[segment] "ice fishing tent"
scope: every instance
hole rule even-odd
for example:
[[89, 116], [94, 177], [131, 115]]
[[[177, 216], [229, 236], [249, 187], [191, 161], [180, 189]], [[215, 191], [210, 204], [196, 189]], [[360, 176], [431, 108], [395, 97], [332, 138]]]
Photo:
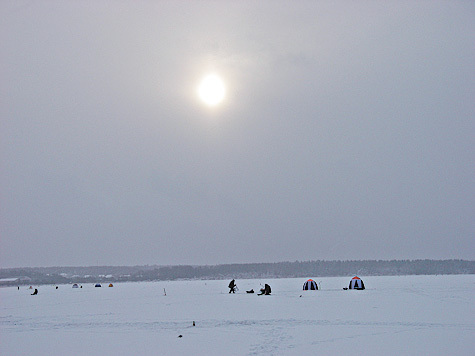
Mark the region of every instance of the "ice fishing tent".
[[78, 288], [79, 287], [78, 284], [74, 283], [76, 284], [73, 284], [72, 288]]
[[349, 285], [349, 289], [351, 289], [364, 290], [365, 288], [363, 281], [358, 277], [356, 276], [352, 278]]
[[102, 284], [98, 283], [94, 286], [97, 287], [101, 287], [101, 285]]
[[317, 284], [314, 280], [310, 279], [309, 279], [304, 283], [303, 288], [303, 290], [318, 290], [318, 288]]

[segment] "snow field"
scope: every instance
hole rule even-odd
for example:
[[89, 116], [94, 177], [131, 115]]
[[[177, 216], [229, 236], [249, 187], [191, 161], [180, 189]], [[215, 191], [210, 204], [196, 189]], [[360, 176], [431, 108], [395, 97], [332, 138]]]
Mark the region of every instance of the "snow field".
[[[143, 283], [117, 283], [110, 289], [105, 283], [101, 289], [89, 284], [74, 290], [71, 285], [49, 286], [36, 286], [40, 292], [36, 297], [24, 286], [20, 288], [0, 288], [0, 355], [7, 355], [234, 355], [298, 355], [303, 353], [325, 355], [474, 355], [475, 343], [475, 275], [458, 275], [454, 276], [426, 276], [362, 277], [367, 289], [363, 291], [345, 290], [352, 276], [327, 278], [311, 276], [322, 288], [318, 291], [301, 291], [306, 278], [263, 280], [235, 280], [240, 290], [235, 294], [228, 294], [228, 280], [155, 282]], [[256, 293], [265, 282], [272, 286], [272, 296], [260, 296], [244, 293], [252, 287]]]

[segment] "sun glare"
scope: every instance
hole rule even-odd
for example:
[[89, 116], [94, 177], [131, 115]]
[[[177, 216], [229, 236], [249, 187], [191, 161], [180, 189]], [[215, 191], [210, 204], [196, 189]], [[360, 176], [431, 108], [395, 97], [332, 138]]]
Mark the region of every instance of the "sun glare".
[[220, 77], [214, 74], [211, 74], [205, 77], [204, 77], [200, 84], [198, 88], [198, 94], [200, 98], [206, 105], [211, 106], [215, 106], [221, 102], [224, 98], [225, 92], [225, 87], [223, 82]]

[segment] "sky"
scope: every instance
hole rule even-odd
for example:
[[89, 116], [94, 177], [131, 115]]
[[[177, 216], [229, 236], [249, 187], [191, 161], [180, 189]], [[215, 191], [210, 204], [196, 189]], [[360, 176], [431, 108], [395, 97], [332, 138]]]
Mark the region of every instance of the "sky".
[[[470, 1], [221, 1], [4, 1], [0, 5], [0, 268], [21, 267], [108, 265], [195, 265], [316, 260], [403, 259], [475, 259], [475, 3]], [[224, 100], [211, 108], [197, 96], [201, 78], [211, 73], [220, 77], [225, 87]]]

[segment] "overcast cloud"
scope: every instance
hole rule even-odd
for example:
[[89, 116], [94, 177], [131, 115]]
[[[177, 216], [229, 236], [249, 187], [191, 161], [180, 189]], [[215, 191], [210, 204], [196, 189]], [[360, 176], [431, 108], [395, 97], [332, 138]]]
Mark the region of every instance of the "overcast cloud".
[[[475, 124], [475, 3], [471, 1], [300, 1], [171, 2], [149, 1], [1, 1], [0, 6], [0, 267], [75, 265], [207, 264], [332, 259], [383, 259], [452, 258], [475, 259]], [[211, 71], [221, 76], [228, 90], [224, 101], [215, 108], [206, 107], [197, 98], [196, 89], [201, 78]]]

